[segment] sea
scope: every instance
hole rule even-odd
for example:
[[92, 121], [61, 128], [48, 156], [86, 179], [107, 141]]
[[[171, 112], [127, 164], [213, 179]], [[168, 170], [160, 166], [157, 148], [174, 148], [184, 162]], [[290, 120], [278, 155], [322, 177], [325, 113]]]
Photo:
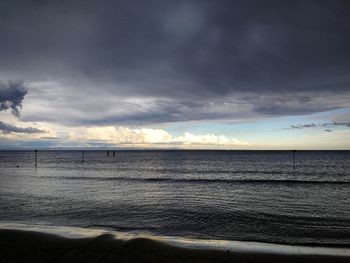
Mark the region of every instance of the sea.
[[35, 154], [34, 150], [14, 151], [0, 151], [0, 223], [17, 223], [48, 226], [65, 226], [112, 230], [130, 233], [142, 233], [150, 235], [210, 240], [249, 241], [294, 245], [307, 245], [348, 247], [350, 243], [350, 151], [241, 151], [187, 150], [108, 150], [84, 150], [38, 150], [37, 155], [37, 166], [35, 166]]

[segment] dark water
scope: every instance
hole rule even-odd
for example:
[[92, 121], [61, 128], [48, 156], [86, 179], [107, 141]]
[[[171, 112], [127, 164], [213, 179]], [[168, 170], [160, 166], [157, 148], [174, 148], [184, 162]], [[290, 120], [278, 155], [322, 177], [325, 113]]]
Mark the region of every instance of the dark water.
[[293, 170], [293, 153], [285, 151], [117, 151], [114, 158], [112, 152], [108, 158], [105, 151], [85, 151], [85, 163], [81, 162], [81, 151], [40, 151], [38, 155], [38, 168], [34, 168], [34, 153], [30, 151], [0, 151], [0, 222], [23, 222], [27, 223], [109, 228], [116, 230], [143, 232], [159, 235], [170, 235], [194, 238], [259, 241], [275, 243], [300, 244], [317, 244], [350, 245], [350, 151], [305, 151], [296, 153], [296, 171]]

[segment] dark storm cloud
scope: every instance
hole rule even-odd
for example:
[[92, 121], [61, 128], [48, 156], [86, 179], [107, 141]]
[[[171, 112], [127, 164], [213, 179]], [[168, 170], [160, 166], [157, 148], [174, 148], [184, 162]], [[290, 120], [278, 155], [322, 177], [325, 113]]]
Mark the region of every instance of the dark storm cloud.
[[0, 122], [0, 132], [4, 134], [15, 133], [26, 133], [31, 134], [38, 133], [42, 133], [45, 131], [35, 128], [31, 127], [21, 128], [23, 127], [18, 127], [14, 125], [8, 124], [1, 121]]
[[2, 83], [0, 80], [0, 111], [11, 109], [12, 113], [16, 116], [18, 117], [20, 113], [20, 109], [22, 106], [22, 102], [27, 92], [27, 90], [25, 86], [24, 86], [22, 82], [13, 82], [9, 81], [8, 83]]
[[[130, 118], [137, 122], [146, 120], [150, 122], [173, 121], [184, 121], [189, 119], [226, 118], [232, 112], [227, 106], [226, 111], [206, 114], [206, 105], [216, 101], [224, 101], [226, 97], [238, 97], [243, 104], [251, 106], [251, 112], [263, 115], [280, 115], [305, 114], [350, 106], [341, 102], [323, 99], [321, 104], [317, 100], [330, 92], [349, 99], [350, 83], [350, 1], [297, 0], [293, 1], [286, 0], [196, 1], [154, 1], [12, 1], [0, 2], [0, 73], [23, 78], [29, 81], [46, 80], [63, 80], [69, 89], [64, 94], [80, 94], [82, 102], [91, 90], [99, 90], [117, 98], [139, 97], [143, 98], [166, 99], [169, 104], [166, 108], [156, 106], [150, 114], [141, 114], [134, 108], [132, 113], [115, 118], [115, 122]], [[198, 111], [198, 102], [192, 110], [177, 110], [176, 107], [187, 108], [187, 100], [198, 101], [204, 106]], [[92, 113], [95, 107], [117, 107], [97, 101], [89, 109]], [[103, 118], [98, 117], [90, 122], [97, 122]], [[275, 94], [266, 99], [264, 94]], [[250, 93], [244, 98], [242, 93]]]

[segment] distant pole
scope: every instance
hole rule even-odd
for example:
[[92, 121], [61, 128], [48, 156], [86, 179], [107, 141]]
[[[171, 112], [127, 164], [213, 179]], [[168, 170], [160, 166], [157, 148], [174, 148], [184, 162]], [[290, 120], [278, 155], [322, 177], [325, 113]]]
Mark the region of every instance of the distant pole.
[[38, 150], [35, 150], [35, 167], [37, 167], [37, 156]]
[[295, 170], [296, 169], [296, 165], [295, 163], [296, 155], [295, 157], [296, 153], [296, 150], [293, 150], [293, 169]]
[[107, 156], [109, 156], [109, 151], [107, 151]]
[[84, 163], [84, 151], [82, 151], [82, 163]]
[[113, 156], [115, 156], [115, 149], [113, 152]]

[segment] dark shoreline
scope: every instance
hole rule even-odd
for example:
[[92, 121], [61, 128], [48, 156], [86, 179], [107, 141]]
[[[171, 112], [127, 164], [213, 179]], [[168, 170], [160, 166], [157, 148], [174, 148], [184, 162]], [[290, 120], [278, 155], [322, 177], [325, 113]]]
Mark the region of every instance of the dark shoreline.
[[[350, 250], [350, 243], [345, 244], [327, 243], [326, 242], [318, 243], [313, 242], [291, 243], [280, 241], [278, 241], [273, 243], [273, 245], [290, 246], [310, 247], [310, 248], [314, 247], [317, 248], [322, 247], [327, 248], [348, 249]], [[123, 228], [117, 228], [113, 226], [99, 225], [91, 225], [84, 228], [89, 229], [98, 229], [110, 231], [129, 231], [133, 229]], [[271, 245], [271, 243], [267, 243], [265, 240], [253, 239], [255, 240], [249, 239], [236, 239], [234, 240], [228, 239], [224, 241], [233, 242], [239, 241], [237, 242], [257, 243]], [[171, 237], [176, 238], [179, 236], [173, 236], [169, 235], [166, 237]], [[200, 238], [197, 239], [200, 240]], [[140, 229], [135, 229], [138, 230]], [[192, 237], [187, 237], [190, 238]]]
[[106, 225], [89, 225], [85, 226], [69, 225], [40, 224], [36, 224], [17, 222], [4, 221], [0, 223], [0, 230], [27, 231], [51, 234], [61, 236], [68, 238], [75, 238], [97, 236], [106, 233], [114, 235], [118, 239], [121, 237], [127, 239], [137, 237], [150, 237], [157, 240], [169, 240], [182, 242], [182, 240], [186, 240], [186, 243], [194, 243], [192, 244], [200, 243], [204, 244], [213, 242], [218, 243], [225, 243], [228, 247], [233, 245], [227, 245], [231, 243], [254, 244], [260, 244], [262, 247], [275, 246], [306, 248], [320, 248], [341, 249], [348, 250], [350, 255], [350, 243], [336, 243], [318, 242], [320, 243], [312, 242], [285, 242], [278, 240], [271, 242], [267, 242], [266, 240], [252, 239], [211, 239], [207, 237], [195, 237], [171, 235], [165, 235], [143, 231], [148, 229], [137, 228], [135, 229], [132, 228], [118, 227]]
[[263, 152], [291, 152], [295, 150], [297, 152], [346, 152], [350, 152], [350, 149], [292, 149], [294, 148], [286, 149], [209, 149], [192, 149], [170, 148], [165, 149], [153, 148], [115, 148], [111, 147], [112, 148], [52, 148], [1, 148], [0, 152], [31, 152], [37, 149], [42, 152], [79, 152], [83, 151], [90, 152], [103, 152], [107, 151], [126, 152], [182, 152], [180, 151], [187, 152], [258, 152], [256, 153]]
[[350, 255], [342, 255], [312, 254], [306, 254], [302, 251], [297, 254], [292, 254], [282, 249], [268, 250], [251, 249], [246, 251], [232, 248], [228, 250], [220, 249], [213, 247], [183, 247], [167, 242], [150, 238], [137, 237], [124, 240], [120, 239], [116, 239], [114, 235], [107, 233], [99, 234], [95, 236], [75, 238], [70, 238], [59, 235], [35, 231], [4, 229], [0, 229], [0, 261], [5, 262], [121, 262], [186, 262], [190, 263], [203, 262], [240, 262], [244, 263], [253, 262], [350, 262]]

